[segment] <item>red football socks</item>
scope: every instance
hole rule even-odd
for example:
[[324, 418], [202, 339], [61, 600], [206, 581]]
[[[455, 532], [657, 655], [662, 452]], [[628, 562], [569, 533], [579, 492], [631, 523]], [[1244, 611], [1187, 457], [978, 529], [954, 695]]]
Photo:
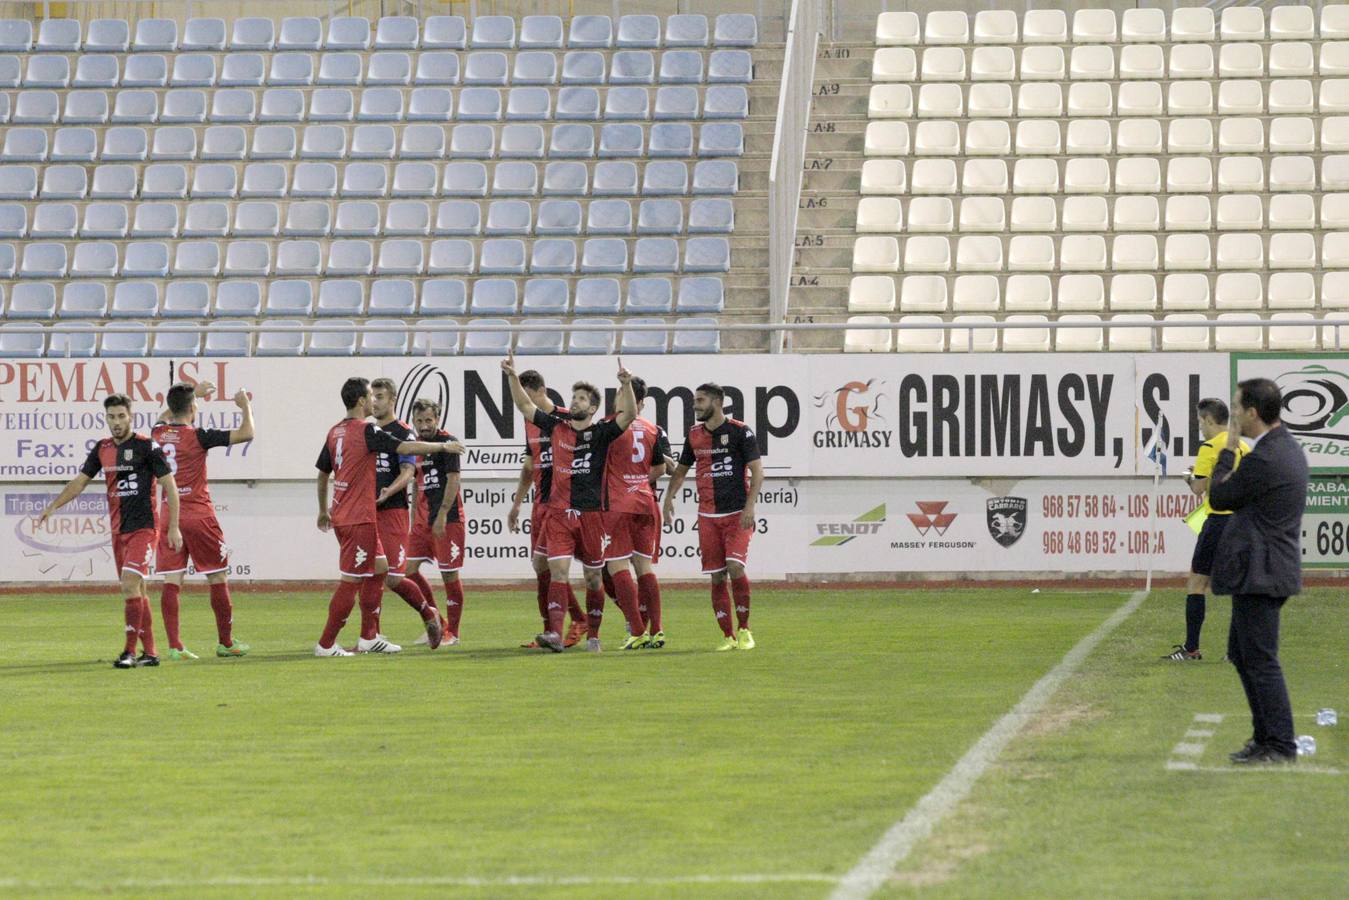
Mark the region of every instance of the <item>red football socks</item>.
[[183, 650], [183, 646], [180, 638], [179, 623], [181, 586], [170, 582], [165, 582], [162, 588], [161, 599], [161, 610], [168, 644], [173, 649]]
[[616, 574], [611, 574], [616, 596], [616, 603], [625, 616], [631, 635], [640, 635], [646, 630], [641, 613], [638, 608], [638, 589], [630, 571], [624, 569]]
[[602, 572], [602, 583], [605, 595], [609, 598], [617, 601], [618, 596], [614, 580], [612, 575], [606, 567]]
[[417, 585], [433, 608], [435, 608], [437, 602], [431, 585], [427, 579], [422, 575], [420, 569], [405, 577]]
[[542, 573], [536, 573], [537, 589], [537, 603], [545, 632], [548, 627], [548, 605], [551, 588], [551, 574], [548, 570]]
[[565, 593], [567, 600], [567, 608], [568, 614], [573, 622], [578, 622], [585, 621], [587, 615], [582, 609], [569, 579], [565, 586]]
[[338, 586], [330, 602], [327, 622], [318, 645], [324, 649], [331, 648], [338, 636], [354, 606], [361, 587], [361, 582], [349, 581], [341, 581]]
[[361, 637], [366, 640], [374, 639], [379, 633], [381, 602], [384, 584], [384, 577], [376, 574], [362, 579], [359, 591], [359, 604], [361, 612]]
[[447, 609], [448, 629], [450, 634], [458, 637], [463, 610], [464, 594], [462, 582], [457, 578], [451, 581], [446, 581], [445, 586], [447, 594]]
[[731, 581], [731, 587], [734, 595], [737, 624], [738, 629], [747, 629], [749, 624], [751, 593], [751, 588], [748, 576], [743, 575]]
[[211, 607], [215, 618], [219, 643], [226, 647], [232, 647], [232, 604], [228, 584], [222, 582], [209, 584]]
[[553, 582], [550, 587], [550, 595], [547, 610], [547, 631], [561, 636], [564, 631], [564, 612], [567, 608], [570, 590], [569, 585], [565, 583]]
[[587, 584], [586, 593], [586, 610], [587, 638], [598, 638], [602, 621], [605, 599], [605, 595], [602, 587], [592, 588]]
[[411, 607], [416, 610], [424, 621], [431, 621], [437, 619], [438, 613], [436, 607], [431, 604], [418, 585], [405, 577], [396, 580], [390, 588]]
[[141, 600], [139, 596], [125, 598], [124, 612], [125, 624], [125, 636], [124, 652], [134, 654], [141, 625]]
[[640, 576], [637, 580], [640, 611], [650, 630], [653, 635], [663, 630], [661, 608], [661, 597], [658, 579], [654, 571]]
[[139, 636], [143, 652], [151, 656], [158, 656], [153, 633], [151, 607], [148, 598], [141, 596], [140, 601], [141, 615], [140, 619]]
[[734, 633], [732, 625], [732, 606], [730, 592], [727, 582], [723, 581], [713, 581], [711, 585], [712, 604], [718, 624], [726, 637], [732, 637]]

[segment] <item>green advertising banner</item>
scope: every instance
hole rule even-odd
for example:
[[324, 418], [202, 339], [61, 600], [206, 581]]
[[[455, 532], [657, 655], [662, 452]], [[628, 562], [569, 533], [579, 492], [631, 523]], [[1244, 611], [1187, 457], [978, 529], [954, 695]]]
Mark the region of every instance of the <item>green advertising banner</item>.
[[1309, 481], [1307, 503], [1302, 530], [1303, 560], [1305, 568], [1349, 568], [1349, 478], [1314, 477]]

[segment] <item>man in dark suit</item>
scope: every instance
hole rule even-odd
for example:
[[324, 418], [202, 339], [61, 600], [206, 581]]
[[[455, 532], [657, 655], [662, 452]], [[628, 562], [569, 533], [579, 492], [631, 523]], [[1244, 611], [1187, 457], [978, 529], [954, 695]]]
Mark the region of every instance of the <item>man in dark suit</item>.
[[1232, 449], [1223, 449], [1213, 472], [1209, 501], [1213, 509], [1234, 511], [1216, 551], [1211, 584], [1215, 594], [1231, 594], [1233, 606], [1227, 653], [1239, 674], [1252, 713], [1253, 735], [1244, 748], [1230, 755], [1238, 765], [1295, 762], [1296, 750], [1291, 706], [1278, 655], [1279, 612], [1287, 599], [1301, 591], [1301, 527], [1308, 482], [1308, 467], [1305, 453], [1280, 419], [1283, 398], [1277, 385], [1266, 378], [1241, 381], [1234, 396], [1227, 448], [1236, 447], [1242, 436], [1252, 448], [1234, 471], [1236, 461]]

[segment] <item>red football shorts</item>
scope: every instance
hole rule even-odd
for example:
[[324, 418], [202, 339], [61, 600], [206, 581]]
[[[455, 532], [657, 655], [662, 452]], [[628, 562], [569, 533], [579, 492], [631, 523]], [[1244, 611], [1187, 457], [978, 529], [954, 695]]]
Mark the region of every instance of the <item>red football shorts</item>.
[[742, 565], [746, 563], [748, 550], [753, 529], [740, 527], [741, 514], [737, 512], [729, 515], [717, 516], [699, 515], [699, 541], [703, 573], [714, 573], [726, 569], [728, 560], [734, 560]]
[[340, 546], [339, 569], [342, 575], [354, 577], [368, 577], [375, 574], [375, 559], [386, 558], [380, 542], [377, 523], [364, 523], [350, 526], [333, 526]]
[[651, 516], [645, 513], [641, 514], [609, 511], [604, 513], [605, 537], [609, 539], [605, 547], [605, 562], [627, 559], [636, 553], [650, 559], [652, 546], [656, 539], [651, 527]]
[[598, 511], [584, 512], [569, 509], [555, 510], [547, 517], [546, 538], [549, 560], [560, 559], [579, 559], [584, 566], [591, 568], [602, 568], [606, 555], [604, 514]]
[[409, 536], [405, 556], [406, 561], [414, 562], [435, 561], [436, 555], [434, 541], [430, 524], [419, 524], [413, 527]]
[[547, 557], [548, 553], [546, 534], [548, 521], [552, 511], [550, 507], [546, 504], [535, 502], [532, 506], [530, 523], [530, 546], [532, 555], [539, 555]]
[[114, 534], [113, 539], [114, 560], [120, 577], [121, 572], [125, 570], [133, 571], [146, 578], [150, 575], [154, 551], [157, 543], [157, 534], [155, 529], [145, 528], [131, 532]]
[[225, 545], [223, 533], [216, 516], [211, 516], [180, 521], [180, 530], [183, 541], [182, 547], [175, 551], [169, 547], [166, 530], [159, 535], [156, 562], [156, 573], [162, 575], [187, 571], [189, 558], [199, 575], [211, 575], [228, 569], [229, 548]]
[[446, 523], [445, 534], [441, 537], [432, 536], [435, 555], [439, 570], [443, 573], [448, 572], [457, 572], [462, 568], [465, 552], [465, 525], [463, 521]]
[[407, 557], [409, 538], [409, 511], [405, 508], [377, 509], [377, 524], [380, 543], [390, 567], [402, 571]]
[[653, 495], [650, 499], [648, 512], [627, 515], [631, 545], [631, 549], [634, 554], [645, 557], [654, 563], [660, 559], [660, 541], [662, 530], [662, 515], [659, 503]]

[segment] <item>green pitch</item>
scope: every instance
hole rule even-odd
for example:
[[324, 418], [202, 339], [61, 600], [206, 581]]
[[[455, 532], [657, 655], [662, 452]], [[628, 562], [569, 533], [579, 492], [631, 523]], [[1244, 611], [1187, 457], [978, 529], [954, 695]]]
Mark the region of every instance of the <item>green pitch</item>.
[[[515, 649], [536, 630], [532, 592], [468, 592], [462, 646], [433, 653], [411, 645], [419, 622], [396, 597], [385, 595], [384, 632], [408, 647], [399, 657], [316, 659], [309, 655], [325, 615], [327, 595], [236, 594], [236, 634], [254, 647], [246, 660], [217, 660], [205, 588], [194, 585], [183, 597], [183, 638], [203, 659], [120, 673], [109, 666], [121, 644], [121, 602], [115, 597], [0, 597], [0, 893], [150, 893], [289, 896], [308, 894], [467, 896], [821, 897], [1066, 652], [1126, 601], [1127, 592], [997, 588], [916, 592], [810, 589], [755, 591], [755, 652], [711, 653], [718, 637], [705, 591], [666, 591], [666, 650], [619, 653], [622, 618], [609, 608], [605, 654], [544, 654]], [[1222, 658], [1228, 603], [1211, 602], [1202, 664], [1157, 660], [1181, 635], [1183, 598], [1174, 589], [1153, 596], [1097, 649], [976, 785], [969, 799], [903, 862], [882, 896], [1335, 895], [1349, 881], [1345, 729], [1317, 728], [1309, 716], [1318, 706], [1349, 707], [1344, 641], [1349, 616], [1337, 591], [1313, 591], [1289, 605], [1283, 643], [1299, 731], [1318, 737], [1317, 771], [1228, 773], [1225, 756], [1249, 735], [1240, 685]], [[1172, 755], [1193, 729], [1214, 731], [1198, 754]], [[1222, 722], [1198, 727], [1195, 714], [1223, 714]], [[1168, 771], [1172, 758], [1196, 763], [1194, 771]], [[355, 614], [342, 638], [355, 642]]]

